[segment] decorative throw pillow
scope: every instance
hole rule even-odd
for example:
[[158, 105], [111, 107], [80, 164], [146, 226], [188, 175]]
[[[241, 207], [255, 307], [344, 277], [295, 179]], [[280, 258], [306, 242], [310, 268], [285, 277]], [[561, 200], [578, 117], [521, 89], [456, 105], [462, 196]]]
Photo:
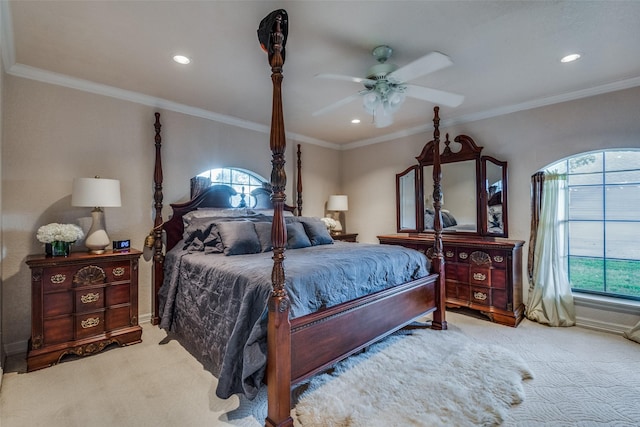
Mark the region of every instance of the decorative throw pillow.
[[428, 230], [432, 230], [434, 227], [434, 212], [429, 210], [426, 210], [424, 220], [424, 228]]
[[311, 243], [305, 231], [303, 224], [299, 222], [293, 222], [286, 224], [287, 234], [287, 249], [295, 249], [307, 247], [311, 247]]
[[333, 239], [330, 235], [328, 230], [324, 223], [318, 218], [307, 217], [301, 220], [305, 231], [310, 241], [312, 246], [318, 245], [329, 244], [333, 244]]
[[237, 255], [257, 253], [261, 251], [262, 247], [253, 222], [247, 221], [229, 221], [227, 222], [219, 222], [217, 226], [224, 249], [224, 254], [228, 256], [233, 255]]
[[272, 222], [255, 222], [254, 224], [257, 235], [261, 245], [261, 252], [270, 252], [273, 248], [271, 236], [272, 226]]
[[217, 228], [217, 224], [214, 224], [209, 234], [203, 242], [204, 247], [204, 251], [206, 254], [217, 253], [223, 253], [224, 249], [224, 246], [221, 239]]
[[453, 226], [457, 225], [457, 222], [453, 215], [448, 212], [446, 212], [442, 211], [443, 225], [444, 228]]
[[193, 218], [185, 224], [183, 235], [184, 245], [183, 249], [191, 251], [200, 251], [204, 250], [204, 242], [208, 237], [214, 224], [210, 218]]

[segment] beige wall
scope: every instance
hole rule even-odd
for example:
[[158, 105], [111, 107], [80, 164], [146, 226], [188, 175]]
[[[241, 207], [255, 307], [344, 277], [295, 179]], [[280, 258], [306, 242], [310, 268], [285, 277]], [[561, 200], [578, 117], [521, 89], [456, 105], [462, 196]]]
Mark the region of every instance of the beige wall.
[[[484, 146], [483, 154], [508, 161], [509, 238], [528, 241], [530, 226], [530, 176], [539, 169], [555, 161], [577, 153], [606, 148], [640, 148], [640, 87], [622, 91], [464, 124], [441, 130], [441, 138], [448, 132], [452, 135], [466, 134], [472, 137], [478, 145]], [[416, 163], [415, 157], [420, 154], [422, 148], [433, 136], [431, 132], [412, 136], [385, 143], [363, 147], [343, 152], [343, 188], [350, 199], [348, 218], [351, 231], [360, 233], [359, 240], [365, 242], [377, 242], [376, 235], [394, 233], [396, 229], [395, 196], [395, 174]], [[447, 120], [447, 110], [441, 109], [441, 120]], [[525, 295], [529, 285], [525, 284]]]
[[[25, 350], [30, 333], [30, 276], [24, 259], [28, 254], [44, 252], [42, 246], [35, 238], [37, 227], [52, 222], [78, 223], [88, 228], [90, 221], [89, 209], [70, 207], [71, 184], [74, 177], [90, 177], [95, 175], [121, 180], [122, 208], [105, 208], [107, 230], [112, 239], [131, 239], [133, 247], [140, 248], [153, 223], [154, 108], [52, 85], [6, 75], [4, 107], [4, 137], [2, 147], [2, 213], [4, 241], [2, 279], [4, 344], [11, 353]], [[168, 204], [188, 200], [190, 178], [195, 174], [217, 166], [232, 166], [253, 170], [266, 178], [270, 177], [269, 135], [168, 111], [162, 111], [165, 220], [169, 211]], [[305, 215], [322, 216], [326, 197], [338, 189], [339, 152], [303, 143], [303, 156], [309, 160], [303, 166]], [[145, 253], [140, 269], [140, 318], [148, 318], [151, 311], [151, 267], [149, 254]], [[290, 182], [295, 180], [295, 141], [288, 141], [286, 173]], [[293, 192], [288, 185], [288, 202], [293, 203]]]
[[[2, 93], [1, 186], [3, 255], [2, 264], [2, 328], [4, 344], [11, 352], [24, 351], [30, 332], [30, 299], [29, 272], [24, 262], [27, 254], [42, 252], [41, 244], [34, 238], [37, 227], [50, 222], [74, 222], [89, 227], [89, 209], [70, 207], [71, 183], [74, 177], [98, 175], [122, 180], [123, 207], [106, 209], [107, 228], [112, 239], [131, 239], [134, 247], [140, 248], [153, 222], [153, 175], [154, 108], [10, 76], [4, 76]], [[529, 177], [538, 169], [558, 159], [581, 152], [608, 147], [640, 147], [640, 89], [632, 89], [465, 124], [442, 130], [453, 134], [468, 134], [484, 147], [484, 153], [509, 162], [510, 238], [528, 241], [529, 229]], [[395, 231], [395, 174], [412, 165], [424, 145], [432, 136], [430, 132], [375, 145], [344, 151], [336, 151], [302, 143], [305, 216], [322, 216], [328, 195], [341, 192], [349, 195], [350, 209], [345, 215], [348, 232], [358, 232], [360, 242], [377, 242], [376, 235]], [[219, 166], [234, 166], [252, 170], [268, 178], [270, 173], [270, 156], [266, 134], [163, 110], [164, 205], [188, 199], [190, 177], [201, 171]], [[145, 253], [140, 270], [140, 318], [148, 318], [151, 312], [150, 255]], [[294, 203], [292, 185], [295, 180], [295, 141], [289, 140], [287, 149], [288, 203]], [[447, 119], [445, 108], [441, 118]]]

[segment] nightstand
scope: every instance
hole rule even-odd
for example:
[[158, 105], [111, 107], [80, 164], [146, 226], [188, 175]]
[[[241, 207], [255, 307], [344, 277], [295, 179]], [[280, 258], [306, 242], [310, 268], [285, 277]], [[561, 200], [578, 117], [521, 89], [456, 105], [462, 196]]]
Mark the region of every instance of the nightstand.
[[343, 234], [337, 234], [330, 236], [335, 240], [339, 241], [352, 242], [357, 242], [357, 238], [358, 234], [356, 233], [352, 233], [348, 234], [347, 233]]
[[138, 263], [141, 252], [132, 248], [125, 252], [108, 251], [99, 255], [73, 251], [68, 257], [54, 257], [42, 255], [29, 255], [26, 261], [31, 270], [32, 304], [32, 331], [27, 354], [27, 372], [57, 364], [67, 354], [82, 356], [97, 353], [113, 343], [122, 346], [141, 342], [142, 329], [138, 324]]

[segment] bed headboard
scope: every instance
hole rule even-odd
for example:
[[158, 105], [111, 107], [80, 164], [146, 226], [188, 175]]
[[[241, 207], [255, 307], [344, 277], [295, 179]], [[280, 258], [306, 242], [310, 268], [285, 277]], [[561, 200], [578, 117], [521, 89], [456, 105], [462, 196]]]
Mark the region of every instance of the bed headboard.
[[[184, 229], [183, 216], [189, 212], [201, 208], [237, 208], [231, 204], [231, 197], [238, 194], [236, 190], [227, 185], [218, 185], [211, 186], [193, 199], [183, 203], [170, 204], [172, 211], [170, 219], [165, 222], [162, 227], [166, 234], [166, 249], [167, 251], [174, 247], [182, 238]], [[245, 207], [253, 209], [274, 209], [271, 200], [271, 191], [266, 188], [256, 188], [249, 194], [255, 198], [255, 203]], [[285, 205], [285, 210], [295, 214], [298, 209], [292, 206]]]

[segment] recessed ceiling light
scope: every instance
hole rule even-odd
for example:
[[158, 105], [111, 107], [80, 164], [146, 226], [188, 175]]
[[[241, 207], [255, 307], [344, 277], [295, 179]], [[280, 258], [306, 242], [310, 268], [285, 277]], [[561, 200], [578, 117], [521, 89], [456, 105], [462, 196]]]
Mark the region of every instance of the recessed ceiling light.
[[581, 56], [580, 54], [576, 53], [572, 54], [571, 54], [564, 56], [561, 60], [561, 62], [564, 63], [572, 62], [578, 60]]
[[351, 122], [353, 124], [359, 124], [361, 122], [360, 119], [359, 119], [355, 118], [357, 119], [352, 119]]
[[182, 55], [175, 55], [174, 57], [173, 55], [173, 60], [178, 63], [181, 64], [185, 65], [190, 63], [191, 62], [190, 58], [187, 57]]

